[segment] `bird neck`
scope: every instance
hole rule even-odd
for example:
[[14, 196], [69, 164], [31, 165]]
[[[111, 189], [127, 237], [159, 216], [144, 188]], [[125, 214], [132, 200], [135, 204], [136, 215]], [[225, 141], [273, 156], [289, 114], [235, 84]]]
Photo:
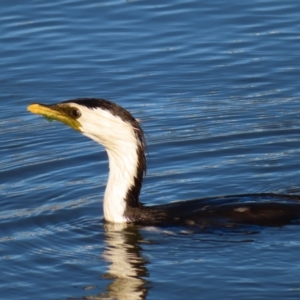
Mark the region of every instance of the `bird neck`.
[[107, 186], [105, 191], [103, 207], [104, 215], [105, 220], [116, 223], [130, 222], [130, 208], [142, 207], [139, 201], [139, 196], [142, 185], [143, 177], [146, 170], [145, 148], [144, 135], [139, 123], [126, 111], [122, 109], [122, 115], [125, 120], [112, 114], [108, 111], [99, 109], [91, 112], [87, 107], [80, 108], [84, 113], [81, 119], [82, 125], [82, 133], [105, 147], [108, 154], [109, 162], [109, 174]]
[[127, 210], [134, 207], [140, 207], [139, 196], [142, 184], [144, 170], [141, 170], [141, 159], [144, 160], [144, 155], [135, 143], [125, 143], [111, 149], [106, 149], [108, 154], [109, 162], [109, 174], [107, 186], [105, 191], [103, 207], [105, 220], [116, 223], [127, 222], [131, 220], [126, 215]]

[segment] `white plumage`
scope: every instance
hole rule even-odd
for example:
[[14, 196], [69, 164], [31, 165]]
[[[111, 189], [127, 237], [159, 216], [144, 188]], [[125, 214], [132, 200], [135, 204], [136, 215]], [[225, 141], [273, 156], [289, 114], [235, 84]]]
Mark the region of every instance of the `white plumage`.
[[92, 109], [70, 102], [71, 107], [77, 107], [81, 112], [81, 116], [77, 119], [81, 125], [80, 129], [83, 134], [101, 144], [105, 147], [109, 158], [109, 177], [103, 201], [104, 218], [108, 221], [116, 223], [120, 223], [128, 221], [124, 215], [126, 207], [125, 199], [127, 192], [134, 183], [134, 177], [136, 177], [136, 167], [138, 163], [137, 146], [137, 140], [134, 133], [134, 129], [132, 125], [124, 121], [119, 116], [115, 116], [110, 112], [97, 107]]

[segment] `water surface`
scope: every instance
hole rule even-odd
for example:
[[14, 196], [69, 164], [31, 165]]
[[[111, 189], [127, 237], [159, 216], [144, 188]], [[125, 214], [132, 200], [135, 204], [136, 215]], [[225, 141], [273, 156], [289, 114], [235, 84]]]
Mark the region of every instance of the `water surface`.
[[148, 142], [148, 170], [141, 196], [143, 203], [154, 204], [220, 195], [267, 192], [299, 194], [300, 120], [299, 116], [300, 38], [299, 13], [300, 3], [295, 0], [285, 2], [261, 0], [248, 2], [200, 1], [73, 1], [59, 0], [54, 3], [17, 1], [2, 3], [0, 19], [0, 104], [1, 165], [0, 182], [1, 203], [0, 220], [0, 294], [3, 299], [150, 299], [235, 299], [300, 299], [299, 226], [290, 225], [280, 228], [255, 228], [251, 233], [223, 231], [193, 233], [184, 228], [111, 228], [104, 225], [102, 219], [102, 198], [107, 178], [107, 157], [103, 148], [61, 124], [48, 122], [26, 112], [26, 106], [32, 102], [53, 103], [77, 97], [99, 97], [112, 100], [125, 107], [141, 120]]

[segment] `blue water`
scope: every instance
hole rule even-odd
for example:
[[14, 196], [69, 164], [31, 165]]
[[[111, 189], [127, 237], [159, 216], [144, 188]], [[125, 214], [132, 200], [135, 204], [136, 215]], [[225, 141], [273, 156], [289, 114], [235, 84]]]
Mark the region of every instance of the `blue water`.
[[59, 0], [54, 2], [36, 1], [6, 1], [1, 4], [0, 21], [0, 137], [1, 172], [0, 177], [1, 208], [0, 215], [0, 299], [275, 299], [300, 299], [299, 226], [260, 228], [253, 234], [231, 232], [193, 233], [183, 228], [172, 229], [146, 228], [112, 228], [105, 226], [102, 220], [102, 198], [107, 178], [107, 157], [103, 148], [61, 124], [48, 122], [27, 112], [26, 108], [30, 102], [54, 103], [77, 97], [100, 97], [114, 101], [125, 107], [141, 120], [148, 142], [148, 171], [140, 199], [149, 205], [219, 195], [267, 192], [300, 194], [300, 113], [299, 107], [300, 49], [299, 1], [259, 0], [245, 2], [237, 1], [75, 1]]

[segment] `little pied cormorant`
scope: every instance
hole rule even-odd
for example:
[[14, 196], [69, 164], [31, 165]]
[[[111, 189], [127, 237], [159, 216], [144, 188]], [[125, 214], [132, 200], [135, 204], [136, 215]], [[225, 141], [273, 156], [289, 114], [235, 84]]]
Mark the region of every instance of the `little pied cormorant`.
[[104, 219], [109, 222], [118, 223], [133, 223], [143, 225], [182, 225], [203, 227], [214, 226], [234, 227], [244, 224], [275, 226], [283, 225], [292, 222], [297, 224], [300, 219], [300, 196], [294, 195], [284, 195], [268, 193], [227, 196], [176, 202], [162, 205], [146, 206], [139, 201], [139, 196], [144, 175], [146, 171], [145, 142], [143, 131], [139, 123], [128, 111], [116, 104], [107, 100], [91, 98], [79, 98], [52, 105], [34, 103], [28, 106], [28, 110], [33, 113], [42, 115], [48, 119], [59, 121], [82, 133], [105, 147], [109, 160], [109, 176], [103, 202]]

